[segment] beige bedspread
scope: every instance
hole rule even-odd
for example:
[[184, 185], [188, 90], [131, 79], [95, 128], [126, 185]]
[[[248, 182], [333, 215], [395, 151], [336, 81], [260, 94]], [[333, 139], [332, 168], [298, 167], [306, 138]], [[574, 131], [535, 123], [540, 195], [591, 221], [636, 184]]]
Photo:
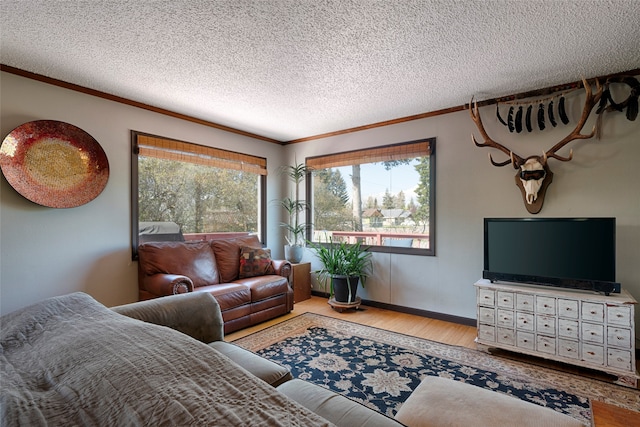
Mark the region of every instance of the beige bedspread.
[[0, 340], [0, 426], [74, 426], [78, 425], [97, 426], [299, 426], [329, 425], [325, 421], [243, 370], [224, 356], [206, 345], [170, 329], [142, 322], [115, 313], [82, 292], [50, 299], [0, 318], [1, 333]]

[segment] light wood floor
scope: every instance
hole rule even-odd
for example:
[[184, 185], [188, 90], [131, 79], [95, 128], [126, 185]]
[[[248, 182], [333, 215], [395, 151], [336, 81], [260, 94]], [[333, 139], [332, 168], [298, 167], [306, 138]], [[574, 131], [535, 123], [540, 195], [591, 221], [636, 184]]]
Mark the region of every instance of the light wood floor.
[[[226, 341], [232, 341], [306, 312], [310, 312], [342, 319], [362, 324], [448, 344], [468, 347], [475, 349], [476, 328], [424, 317], [366, 306], [361, 306], [360, 311], [348, 310], [340, 313], [332, 309], [327, 303], [327, 299], [313, 296], [309, 299], [296, 304], [291, 313], [249, 328], [226, 335]], [[601, 402], [592, 401], [595, 425], [597, 427], [621, 427], [640, 426], [640, 413], [626, 410]]]

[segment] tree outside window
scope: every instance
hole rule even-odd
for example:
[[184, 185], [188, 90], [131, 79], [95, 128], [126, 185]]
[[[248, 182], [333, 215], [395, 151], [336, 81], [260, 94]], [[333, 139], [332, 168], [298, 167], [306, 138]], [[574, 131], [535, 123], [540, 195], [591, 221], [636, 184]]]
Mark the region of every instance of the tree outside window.
[[312, 196], [309, 222], [313, 225], [309, 238], [315, 242], [340, 241], [361, 242], [372, 247], [374, 251], [433, 255], [434, 205], [433, 195], [434, 181], [435, 138], [369, 149], [334, 154], [307, 159], [307, 165], [312, 169], [311, 178], [308, 182], [308, 190]]
[[132, 194], [133, 216], [132, 220], [134, 255], [139, 241], [175, 240], [168, 235], [181, 234], [181, 238], [192, 239], [206, 238], [206, 234], [231, 233], [241, 233], [258, 234], [262, 241], [264, 203], [263, 199], [266, 169], [266, 159], [199, 145], [133, 132], [132, 141], [134, 156], [132, 163]]

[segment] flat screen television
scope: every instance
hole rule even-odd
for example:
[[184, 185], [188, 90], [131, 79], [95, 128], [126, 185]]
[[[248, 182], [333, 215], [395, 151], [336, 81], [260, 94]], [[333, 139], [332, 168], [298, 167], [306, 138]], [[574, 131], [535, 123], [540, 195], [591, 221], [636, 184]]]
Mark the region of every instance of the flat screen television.
[[616, 223], [615, 218], [484, 218], [484, 263], [483, 278], [490, 280], [532, 284], [601, 292], [607, 294], [620, 292], [620, 284], [615, 281], [615, 269]]

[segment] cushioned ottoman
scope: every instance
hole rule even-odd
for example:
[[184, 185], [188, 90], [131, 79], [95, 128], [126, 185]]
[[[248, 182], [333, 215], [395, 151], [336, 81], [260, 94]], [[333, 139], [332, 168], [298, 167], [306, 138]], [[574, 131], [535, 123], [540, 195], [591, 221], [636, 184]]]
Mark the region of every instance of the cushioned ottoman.
[[251, 352], [236, 345], [222, 341], [214, 341], [208, 345], [228, 357], [237, 364], [262, 380], [275, 387], [293, 378], [288, 368], [274, 362], [261, 357]]
[[410, 427], [443, 426], [506, 426], [533, 427], [578, 427], [584, 425], [573, 418], [550, 409], [503, 394], [453, 380], [437, 377], [426, 377], [412, 393], [395, 416], [396, 419]]

